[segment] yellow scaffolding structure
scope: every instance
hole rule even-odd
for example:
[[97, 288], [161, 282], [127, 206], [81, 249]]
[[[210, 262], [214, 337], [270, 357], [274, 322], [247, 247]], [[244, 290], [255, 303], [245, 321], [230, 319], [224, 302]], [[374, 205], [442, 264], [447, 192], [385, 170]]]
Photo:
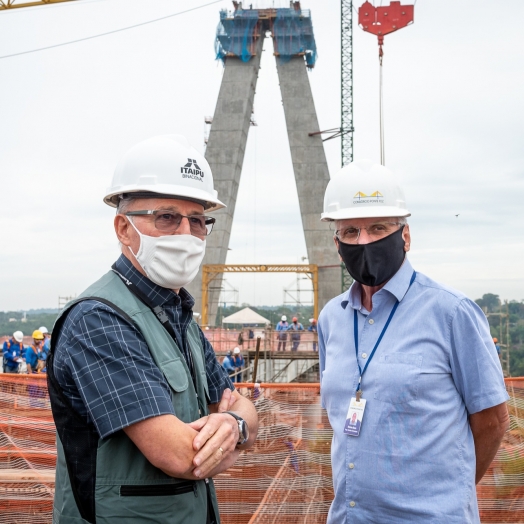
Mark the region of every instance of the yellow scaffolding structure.
[[31, 7], [59, 3], [70, 1], [75, 1], [73, 0], [45, 0], [35, 1], [13, 0], [0, 0], [0, 10], [25, 7]]
[[239, 265], [217, 264], [203, 264], [202, 281], [202, 317], [201, 321], [202, 325], [208, 325], [209, 305], [209, 284], [222, 273], [250, 273], [254, 272], [277, 273], [285, 272], [296, 273], [304, 273], [312, 280], [314, 301], [314, 318], [318, 318], [318, 266], [314, 264], [257, 264]]

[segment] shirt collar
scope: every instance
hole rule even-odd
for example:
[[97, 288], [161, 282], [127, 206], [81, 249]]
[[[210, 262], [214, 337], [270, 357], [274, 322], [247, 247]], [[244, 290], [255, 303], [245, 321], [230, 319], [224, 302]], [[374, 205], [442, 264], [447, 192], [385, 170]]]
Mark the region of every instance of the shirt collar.
[[[379, 292], [386, 291], [393, 295], [399, 302], [403, 299], [409, 288], [412, 275], [413, 275], [413, 268], [407, 257], [397, 272], [384, 286]], [[359, 311], [363, 308], [361, 300], [361, 284], [355, 280], [344, 296], [341, 305], [344, 309], [349, 305], [350, 307]]]
[[116, 269], [120, 274], [133, 283], [136, 287], [156, 304], [162, 306], [170, 303], [176, 306], [185, 309], [192, 309], [194, 305], [194, 299], [183, 287], [178, 294], [169, 289], [161, 287], [142, 274], [134, 267], [129, 259], [122, 254], [115, 263]]

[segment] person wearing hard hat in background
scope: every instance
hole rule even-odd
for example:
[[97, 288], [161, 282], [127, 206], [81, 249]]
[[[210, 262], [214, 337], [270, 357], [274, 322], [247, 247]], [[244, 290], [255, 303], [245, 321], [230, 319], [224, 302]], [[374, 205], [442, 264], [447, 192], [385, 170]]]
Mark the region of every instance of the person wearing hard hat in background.
[[42, 362], [42, 354], [44, 342], [44, 337], [43, 333], [39, 330], [35, 330], [32, 335], [33, 340], [33, 344], [27, 347], [25, 351], [25, 359], [27, 367], [27, 372], [28, 374], [40, 372], [46, 365], [39, 364]]
[[4, 342], [3, 347], [3, 373], [18, 373], [20, 364], [23, 360], [24, 349], [23, 342], [23, 333], [20, 331], [14, 331], [12, 338]]
[[493, 342], [495, 346], [497, 353], [500, 359], [500, 346], [496, 337], [493, 337]]
[[46, 355], [49, 352], [51, 335], [48, 330], [45, 326], [42, 326], [38, 329], [43, 333], [44, 337], [44, 343], [43, 348]]
[[292, 322], [289, 326], [287, 330], [293, 332], [291, 333], [292, 347], [292, 351], [297, 351], [300, 343], [301, 337], [299, 331], [304, 331], [304, 328], [302, 324], [298, 322], [298, 317], [292, 317]]
[[284, 352], [286, 348], [287, 338], [287, 334], [286, 332], [289, 326], [286, 315], [282, 315], [281, 320], [276, 327], [278, 344], [277, 351], [281, 351], [281, 346]]
[[[463, 294], [440, 284], [414, 270], [406, 256], [411, 246], [410, 229], [406, 219], [409, 215], [402, 191], [390, 170], [367, 161], [356, 161], [346, 166], [330, 180], [326, 189], [322, 219], [332, 225], [335, 247], [354, 281], [349, 290], [329, 302], [322, 311], [318, 321], [321, 398], [333, 429], [332, 454], [334, 497], [327, 520], [329, 524], [430, 522], [479, 523], [475, 484], [480, 481], [498, 449], [509, 422], [506, 404], [507, 396], [499, 360], [492, 342], [486, 317], [480, 308]], [[361, 421], [359, 431], [345, 431], [347, 420], [354, 412]]]
[[57, 465], [53, 517], [56, 522], [138, 523], [183, 524], [220, 522], [212, 477], [233, 465], [241, 450], [251, 446], [256, 438], [258, 419], [252, 402], [239, 394], [215, 356], [214, 350], [193, 318], [193, 299], [184, 288], [197, 276], [215, 219], [206, 213], [225, 207], [218, 198], [209, 164], [182, 136], [166, 135], [149, 139], [131, 148], [119, 162], [104, 201], [117, 210], [114, 225], [122, 253], [109, 272], [63, 309], [54, 327], [47, 367], [49, 392], [57, 433]]
[[318, 340], [317, 331], [317, 321], [315, 318], [311, 318], [310, 320], [309, 318], [310, 326], [308, 327], [308, 331], [314, 333], [313, 346], [313, 351], [316, 352], [317, 350], [317, 338]]
[[235, 347], [233, 351], [233, 362], [235, 370], [236, 375], [235, 376], [235, 382], [242, 382], [242, 374], [241, 372], [245, 364], [245, 361], [242, 355], [239, 347]]
[[[231, 378], [235, 373], [234, 358], [231, 350], [228, 350], [225, 356], [222, 361], [222, 366]], [[232, 379], [233, 383], [234, 381], [234, 376]]]

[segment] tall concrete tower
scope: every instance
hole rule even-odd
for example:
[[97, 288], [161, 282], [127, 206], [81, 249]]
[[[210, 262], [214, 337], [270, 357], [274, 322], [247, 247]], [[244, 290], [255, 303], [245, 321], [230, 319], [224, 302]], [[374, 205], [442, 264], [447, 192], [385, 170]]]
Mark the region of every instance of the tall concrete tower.
[[[235, 12], [221, 11], [216, 43], [217, 57], [224, 61], [225, 68], [205, 155], [211, 167], [219, 197], [228, 207], [215, 213], [218, 222], [208, 240], [204, 264], [225, 264], [231, 231], [258, 76], [263, 40], [269, 30], [273, 39], [279, 80], [306, 244], [309, 263], [319, 265], [319, 308], [323, 307], [330, 299], [340, 293], [341, 283], [340, 263], [327, 224], [320, 222], [324, 193], [330, 178], [321, 136], [309, 134], [320, 130], [307, 72], [315, 64], [316, 50], [310, 11], [301, 9], [300, 2], [291, 2], [288, 9], [243, 9], [241, 3], [234, 2]], [[209, 292], [209, 323], [214, 325], [222, 280], [215, 280]], [[201, 271], [189, 288], [196, 301], [195, 311], [202, 311]]]

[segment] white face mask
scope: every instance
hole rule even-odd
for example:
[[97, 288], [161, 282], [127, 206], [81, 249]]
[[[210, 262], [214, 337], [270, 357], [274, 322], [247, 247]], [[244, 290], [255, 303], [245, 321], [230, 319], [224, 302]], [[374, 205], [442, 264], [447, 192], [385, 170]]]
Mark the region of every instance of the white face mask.
[[130, 220], [131, 224], [140, 236], [140, 247], [136, 254], [130, 251], [144, 270], [148, 278], [159, 286], [174, 290], [188, 285], [196, 277], [205, 253], [206, 241], [192, 235], [183, 234], [179, 235], [166, 235], [158, 237], [154, 237], [142, 234]]

